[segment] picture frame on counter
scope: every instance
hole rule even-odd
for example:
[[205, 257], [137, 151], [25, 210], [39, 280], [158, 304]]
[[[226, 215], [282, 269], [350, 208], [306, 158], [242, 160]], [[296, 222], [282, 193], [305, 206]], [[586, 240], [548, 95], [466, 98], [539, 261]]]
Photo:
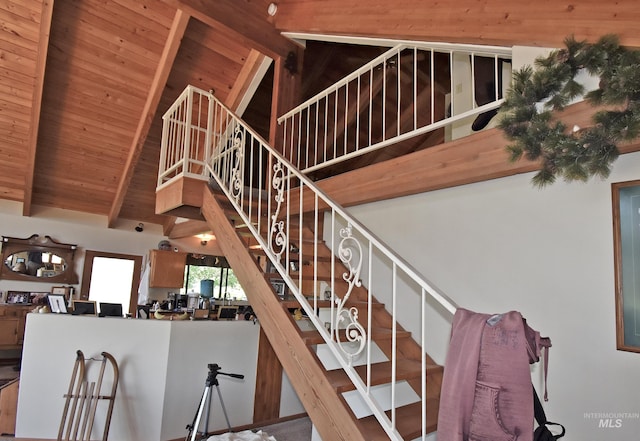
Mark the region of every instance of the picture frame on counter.
[[71, 288], [72, 287], [62, 286], [55, 286], [51, 288], [51, 294], [57, 294], [66, 296], [68, 298], [70, 294]]
[[96, 302], [89, 300], [73, 300], [72, 306], [73, 308], [73, 315], [90, 315], [95, 316], [97, 315]]
[[220, 306], [217, 313], [217, 319], [220, 320], [235, 320], [238, 309], [238, 307], [229, 305], [230, 306]]
[[136, 318], [141, 319], [149, 319], [150, 317], [150, 306], [148, 305], [137, 305], [136, 308]]
[[50, 309], [52, 313], [64, 314], [68, 313], [66, 303], [66, 299], [65, 295], [61, 294], [56, 294], [52, 293], [52, 294], [47, 295], [47, 299]]
[[8, 291], [7, 294], [6, 303], [11, 304], [27, 304], [31, 303], [31, 293], [22, 291]]

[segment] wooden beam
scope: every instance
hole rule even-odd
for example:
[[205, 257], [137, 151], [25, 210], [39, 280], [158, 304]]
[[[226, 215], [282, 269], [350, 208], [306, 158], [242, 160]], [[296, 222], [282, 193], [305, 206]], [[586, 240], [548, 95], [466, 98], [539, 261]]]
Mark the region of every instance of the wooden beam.
[[164, 217], [164, 220], [162, 225], [163, 231], [164, 236], [169, 236], [171, 233], [176, 224], [176, 219], [178, 219], [174, 216], [168, 216], [168, 215]]
[[459, 0], [454, 3], [437, 0], [396, 0], [392, 3], [387, 0], [298, 0], [279, 3], [275, 21], [276, 28], [284, 32], [361, 36], [482, 44], [517, 45], [551, 47], [561, 47], [566, 36], [572, 33], [578, 40], [585, 39], [594, 41], [603, 35], [612, 33], [619, 35], [622, 45], [640, 47], [640, 34], [637, 30], [637, 18], [640, 13], [640, 5], [635, 1], [603, 2], [596, 0], [582, 0], [575, 2], [558, 2], [554, 0], [542, 0], [534, 2], [517, 2], [501, 0]]
[[[415, 194], [539, 170], [539, 163], [522, 159], [514, 163], [510, 162], [506, 150], [508, 143], [499, 129], [489, 129], [472, 135], [383, 162], [319, 181], [315, 183], [335, 201], [344, 206], [350, 206]], [[584, 101], [566, 108], [560, 115], [569, 128], [575, 124], [586, 128], [591, 122], [591, 116], [594, 111], [593, 107]], [[620, 146], [621, 154], [640, 150], [640, 143], [636, 142]], [[293, 192], [291, 196], [292, 200], [297, 200], [298, 196]]]
[[137, 127], [124, 170], [121, 176], [116, 194], [109, 213], [108, 222], [109, 229], [113, 227], [122, 207], [129, 185], [133, 176], [134, 169], [137, 163], [153, 120], [165, 86], [190, 18], [188, 14], [178, 9], [176, 13], [161, 57], [152, 82], [142, 114]]
[[364, 441], [363, 435], [345, 408], [344, 400], [336, 394], [314, 353], [310, 351], [298, 332], [298, 326], [283, 307], [255, 259], [251, 256], [211, 191], [207, 189], [204, 193], [202, 211], [218, 241], [223, 253], [241, 284], [253, 309], [260, 321], [262, 327], [299, 398], [323, 439], [337, 441]]
[[274, 59], [280, 56], [285, 56], [297, 47], [296, 43], [280, 34], [269, 20], [266, 8], [262, 12], [260, 2], [229, 0], [218, 0], [214, 1], [202, 0], [164, 0], [169, 4], [189, 12], [193, 17], [214, 28], [219, 29], [236, 40], [243, 41], [246, 46], [255, 48]]
[[156, 199], [155, 210], [156, 214], [165, 214], [174, 209], [185, 206], [200, 207], [202, 196], [202, 188], [207, 185], [206, 181], [190, 177], [180, 177], [171, 182], [160, 189], [156, 191]]
[[256, 424], [277, 420], [280, 416], [280, 407], [282, 383], [282, 366], [265, 333], [261, 326], [259, 338], [258, 359], [256, 378], [256, 389], [254, 405], [253, 423]]
[[40, 19], [40, 26], [38, 48], [36, 63], [33, 94], [31, 108], [30, 127], [28, 136], [26, 169], [25, 172], [25, 183], [23, 201], [23, 216], [30, 216], [33, 190], [33, 182], [35, 174], [35, 167], [38, 136], [40, 121], [44, 81], [50, 34], [53, 12], [54, 0], [44, 0], [42, 3], [42, 9]]
[[262, 80], [272, 60], [255, 49], [252, 48], [231, 90], [227, 96], [225, 105], [231, 109], [241, 117], [249, 101]]
[[[284, 66], [285, 58], [281, 57], [275, 60], [271, 115], [269, 138], [269, 144], [274, 147], [277, 151], [282, 152], [283, 146], [282, 147], [283, 133], [277, 121], [278, 116], [283, 114], [294, 107], [301, 102], [301, 93], [302, 83], [300, 74], [292, 75]], [[304, 51], [299, 47], [296, 51], [297, 71], [301, 73], [304, 57]]]

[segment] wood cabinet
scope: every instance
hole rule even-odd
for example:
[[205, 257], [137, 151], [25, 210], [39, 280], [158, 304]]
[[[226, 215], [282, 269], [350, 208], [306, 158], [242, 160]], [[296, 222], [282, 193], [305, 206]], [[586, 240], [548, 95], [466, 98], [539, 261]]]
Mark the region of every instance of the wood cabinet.
[[17, 349], [21, 348], [23, 342], [26, 318], [27, 313], [33, 308], [33, 305], [19, 305], [7, 304], [5, 305], [0, 305], [0, 349]]
[[15, 432], [19, 386], [19, 379], [17, 378], [0, 387], [0, 434], [14, 434]]
[[150, 259], [150, 273], [149, 286], [155, 288], [181, 288], [184, 284], [184, 276], [187, 253], [159, 250], [151, 250]]

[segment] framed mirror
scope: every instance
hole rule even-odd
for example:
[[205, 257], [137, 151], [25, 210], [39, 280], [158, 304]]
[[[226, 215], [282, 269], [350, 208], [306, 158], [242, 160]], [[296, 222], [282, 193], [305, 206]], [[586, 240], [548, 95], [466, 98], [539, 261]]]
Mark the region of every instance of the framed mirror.
[[49, 235], [42, 238], [36, 234], [25, 239], [2, 236], [2, 265], [0, 265], [0, 279], [55, 283], [74, 284], [78, 283], [78, 277], [75, 272], [74, 261], [75, 252], [77, 245], [60, 243], [54, 240]]

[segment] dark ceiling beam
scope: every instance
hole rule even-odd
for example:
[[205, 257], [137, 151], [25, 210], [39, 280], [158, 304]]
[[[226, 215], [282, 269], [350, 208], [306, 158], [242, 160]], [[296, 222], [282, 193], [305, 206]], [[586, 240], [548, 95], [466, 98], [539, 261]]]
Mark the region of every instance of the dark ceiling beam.
[[121, 176], [116, 194], [109, 213], [108, 222], [108, 227], [113, 228], [120, 212], [137, 163], [157, 110], [165, 86], [173, 65], [190, 18], [188, 13], [178, 9], [176, 13], [157, 68], [147, 96], [146, 102], [134, 136], [125, 167]]
[[[252, 48], [240, 72], [227, 96], [225, 105], [231, 109], [241, 117], [247, 105], [246, 99], [251, 97], [255, 92], [266, 71], [265, 67], [269, 65], [271, 60], [267, 56]], [[243, 108], [240, 109], [241, 104]]]
[[[421, 146], [433, 146], [433, 140], [438, 140], [438, 143], [442, 143], [443, 129], [437, 129], [424, 135], [395, 144], [392, 148], [382, 148], [354, 159], [352, 169], [356, 169], [404, 155], [414, 152]], [[400, 126], [400, 133], [405, 133], [407, 127], [413, 127], [414, 113], [415, 109], [427, 109], [426, 114], [421, 117], [431, 118], [431, 86], [422, 89], [420, 93], [416, 96], [416, 101], [409, 104], [402, 109], [399, 120], [395, 118], [390, 121], [389, 126], [385, 129], [387, 134], [397, 133]], [[435, 114], [434, 121], [438, 121], [444, 118], [444, 96], [434, 91], [436, 95], [435, 98]]]
[[308, 97], [312, 95], [310, 91], [315, 89], [329, 67], [335, 56], [335, 45], [319, 45], [314, 51], [313, 68], [309, 69], [304, 69], [304, 78], [302, 78], [301, 95], [303, 97]]
[[31, 109], [30, 128], [28, 136], [27, 151], [27, 161], [25, 175], [25, 181], [23, 201], [23, 216], [30, 216], [31, 210], [36, 157], [41, 111], [45, 72], [54, 4], [54, 0], [44, 0], [42, 3], [42, 9], [40, 19], [40, 26], [38, 47]]
[[281, 34], [270, 21], [266, 8], [262, 9], [263, 3], [237, 0], [165, 0], [166, 3], [187, 11], [195, 18], [215, 29], [219, 29], [237, 40], [244, 41], [246, 45], [254, 48], [273, 59], [284, 57], [298, 45]]

